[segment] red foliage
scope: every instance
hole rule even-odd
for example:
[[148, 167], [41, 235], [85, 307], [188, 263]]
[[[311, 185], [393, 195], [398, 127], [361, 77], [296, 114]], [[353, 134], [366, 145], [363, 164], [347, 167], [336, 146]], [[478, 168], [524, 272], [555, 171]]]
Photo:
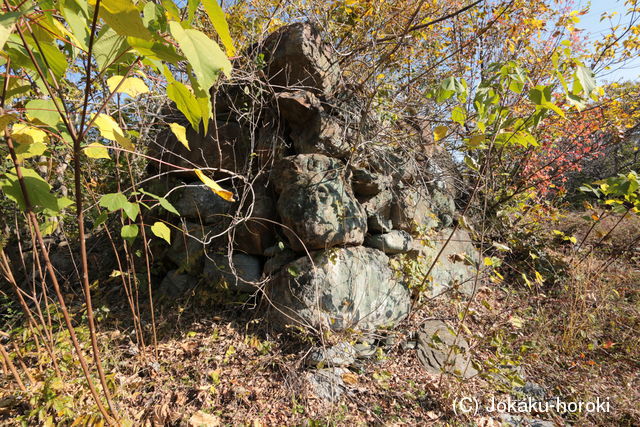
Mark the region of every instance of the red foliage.
[[567, 172], [580, 171], [585, 163], [591, 160], [604, 155], [605, 148], [611, 143], [606, 131], [600, 127], [604, 121], [602, 107], [596, 107], [576, 114], [572, 118], [564, 119], [557, 116], [544, 124], [544, 133], [539, 137], [540, 147], [531, 153], [522, 169], [522, 178], [537, 189], [540, 195], [547, 195], [550, 190], [562, 188], [563, 183], [567, 181]]

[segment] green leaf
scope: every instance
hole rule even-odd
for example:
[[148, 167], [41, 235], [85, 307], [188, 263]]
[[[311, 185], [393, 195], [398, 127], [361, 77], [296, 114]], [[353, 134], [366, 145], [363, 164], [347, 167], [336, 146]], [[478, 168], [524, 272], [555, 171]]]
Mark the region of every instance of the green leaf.
[[185, 58], [178, 54], [173, 46], [164, 44], [150, 40], [128, 37], [127, 41], [132, 48], [136, 50], [139, 54], [152, 59], [159, 60], [175, 64]]
[[197, 30], [191, 29], [183, 29], [178, 22], [173, 21], [169, 23], [171, 33], [178, 43], [187, 60], [193, 69], [199, 84], [203, 89], [208, 90], [216, 80], [220, 72], [226, 73], [224, 75], [230, 76], [232, 66], [226, 55], [214, 41], [209, 38], [203, 33]]
[[43, 124], [55, 127], [58, 122], [60, 122], [60, 117], [53, 100], [35, 99], [28, 102], [25, 106], [27, 118], [32, 121], [36, 120]]
[[98, 65], [98, 71], [102, 71], [112, 64], [117, 58], [121, 58], [124, 53], [129, 49], [126, 38], [120, 35], [108, 26], [104, 25], [99, 32], [94, 43], [93, 51], [93, 55]]
[[212, 24], [225, 48], [226, 52], [228, 56], [234, 56], [236, 52], [230, 33], [227, 21], [224, 12], [216, 0], [203, 0], [202, 2]]
[[546, 103], [550, 101], [551, 97], [551, 86], [537, 86], [529, 90], [529, 99], [536, 105], [541, 106]]
[[[166, 28], [166, 19], [163, 7], [152, 2], [145, 3], [143, 10], [143, 23], [147, 28], [157, 28], [158, 30], [162, 30]], [[157, 25], [155, 27], [151, 24]]]
[[495, 140], [496, 144], [503, 145], [507, 144], [511, 145], [514, 144], [518, 144], [526, 148], [530, 146], [536, 147], [540, 145], [539, 144], [533, 135], [526, 131], [520, 131], [516, 132], [505, 132], [498, 134]]
[[158, 201], [163, 208], [169, 212], [174, 214], [178, 216], [180, 216], [180, 214], [177, 210], [166, 198], [162, 197], [158, 197]]
[[162, 222], [158, 222], [160, 221], [154, 223], [151, 227], [151, 232], [152, 230], [153, 234], [160, 238], [164, 239], [167, 243], [171, 244], [171, 232], [169, 228]]
[[47, 236], [55, 232], [58, 227], [59, 223], [58, 221], [51, 219], [46, 220], [46, 221], [39, 225], [40, 226], [40, 230], [43, 236]]
[[[56, 214], [69, 205], [74, 203], [66, 197], [56, 198], [51, 192], [51, 187], [36, 171], [26, 168], [21, 168], [22, 173], [29, 200], [34, 210], [39, 211], [43, 210]], [[22, 211], [26, 211], [26, 205], [18, 179], [14, 168], [13, 171], [5, 173], [5, 179], [0, 180], [0, 187], [7, 197], [16, 203]]]
[[199, 104], [196, 98], [190, 90], [183, 84], [177, 81], [172, 81], [167, 87], [167, 94], [168, 98], [175, 102], [177, 107], [184, 115], [190, 123], [193, 128], [197, 130], [199, 128], [199, 124], [202, 118]]
[[171, 19], [176, 20], [180, 20], [181, 18], [181, 14], [175, 3], [171, 0], [161, 0], [161, 4], [165, 9], [165, 14]]
[[2, 49], [12, 32], [15, 24], [18, 19], [22, 16], [23, 12], [19, 11], [14, 12], [3, 12], [0, 16], [0, 49]]
[[163, 208], [169, 212], [174, 214], [180, 216], [180, 214], [174, 206], [165, 198], [148, 192], [142, 189], [140, 191], [141, 193], [157, 199], [159, 203]]
[[15, 151], [17, 159], [20, 162], [25, 159], [30, 158], [41, 155], [47, 150], [47, 146], [42, 142], [38, 141], [31, 143], [25, 143], [19, 144], [15, 147]]
[[121, 228], [121, 237], [130, 242], [131, 243], [137, 236], [139, 231], [139, 227], [138, 226], [134, 224], [129, 224], [131, 225], [126, 225]]
[[188, 0], [187, 3], [187, 13], [188, 11], [186, 22], [191, 26], [194, 17], [198, 7], [200, 3], [200, 0]]
[[87, 50], [89, 35], [89, 29], [87, 23], [91, 21], [88, 12], [87, 3], [81, 0], [78, 2], [75, 0], [62, 0], [60, 8], [62, 14], [70, 28], [72, 33], [82, 49]]
[[[33, 54], [40, 68], [47, 71], [48, 80], [52, 81], [48, 71], [49, 69], [58, 80], [59, 80], [65, 75], [68, 64], [66, 55], [60, 51], [55, 43], [51, 43], [47, 44], [43, 43], [39, 43], [39, 47], [35, 42], [34, 39], [25, 35], [25, 39], [30, 47]], [[36, 71], [36, 68], [31, 62], [28, 67]]]
[[466, 113], [463, 107], [459, 106], [456, 106], [452, 111], [451, 116], [453, 121], [463, 126], [465, 122], [466, 118]]
[[475, 159], [467, 155], [464, 158], [464, 163], [471, 169], [477, 171], [479, 168], [479, 166]]
[[133, 37], [145, 39], [151, 39], [153, 36], [144, 25], [140, 12], [130, 0], [103, 0], [100, 4], [100, 17], [117, 33], [126, 37]]
[[96, 219], [96, 220], [94, 223], [94, 228], [96, 228], [106, 222], [108, 216], [107, 212], [104, 211], [100, 213], [100, 214]]
[[597, 87], [593, 71], [586, 67], [581, 66], [577, 66], [576, 71], [574, 75], [574, 87], [573, 91], [574, 95], [579, 95], [582, 91], [584, 94], [584, 96], [588, 97], [592, 96], [593, 92]]
[[0, 132], [3, 132], [6, 127], [10, 124], [18, 120], [17, 116], [13, 114], [3, 114], [1, 115], [0, 116]]
[[102, 196], [98, 204], [111, 212], [113, 212], [122, 209], [129, 218], [133, 221], [136, 219], [140, 211], [139, 205], [137, 203], [133, 203], [129, 202], [125, 195], [121, 193], [109, 193]]

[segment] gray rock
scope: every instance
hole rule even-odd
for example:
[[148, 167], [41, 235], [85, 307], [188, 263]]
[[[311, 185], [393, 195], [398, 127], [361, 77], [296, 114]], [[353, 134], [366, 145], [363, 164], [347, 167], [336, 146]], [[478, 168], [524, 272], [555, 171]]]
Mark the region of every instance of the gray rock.
[[275, 188], [277, 193], [281, 193], [286, 189], [292, 187], [306, 187], [316, 185], [328, 181], [344, 179], [348, 177], [345, 165], [342, 161], [324, 155], [316, 154], [304, 155], [289, 156], [282, 159], [275, 164], [271, 173], [271, 181]]
[[310, 122], [314, 121], [323, 110], [321, 103], [313, 93], [305, 90], [296, 90], [277, 93], [275, 96], [279, 114], [290, 126], [297, 127], [301, 127]]
[[221, 198], [204, 185], [192, 184], [178, 188], [170, 194], [169, 199], [181, 216], [191, 221], [200, 223], [209, 224], [222, 221], [222, 217], [229, 213], [233, 204]]
[[385, 233], [391, 231], [393, 227], [393, 223], [391, 217], [392, 202], [393, 198], [391, 191], [385, 190], [372, 197], [364, 198], [359, 199], [364, 209], [367, 216], [367, 226], [369, 231], [375, 233]]
[[323, 400], [331, 402], [337, 402], [347, 388], [342, 378], [343, 375], [349, 373], [349, 369], [338, 367], [334, 367], [332, 368], [318, 369], [307, 373], [307, 378], [310, 388], [314, 395]]
[[321, 347], [312, 348], [309, 352], [305, 360], [307, 365], [314, 366], [332, 367], [341, 366], [351, 366], [355, 361], [356, 355], [356, 351], [351, 344], [343, 342], [327, 348]]
[[542, 420], [531, 417], [527, 417], [518, 415], [506, 414], [502, 413], [499, 416], [501, 422], [509, 426], [518, 427], [554, 427], [557, 425], [551, 421]]
[[269, 275], [273, 274], [279, 270], [285, 265], [297, 259], [299, 255], [289, 249], [285, 249], [281, 251], [276, 253], [266, 261], [263, 270], [264, 274]]
[[276, 96], [280, 113], [290, 127], [290, 136], [297, 154], [323, 154], [334, 157], [342, 158], [347, 156], [350, 152], [350, 146], [349, 142], [352, 137], [347, 127], [341, 126], [338, 119], [326, 113], [315, 96], [308, 91], [282, 92]]
[[254, 199], [248, 198], [247, 202], [247, 206], [241, 209], [241, 216], [249, 216], [234, 227], [232, 231], [233, 245], [237, 251], [253, 255], [263, 255], [265, 250], [275, 243], [275, 230], [274, 223], [277, 219], [277, 214], [275, 204], [273, 198], [264, 185], [259, 183], [253, 185], [253, 191]]
[[[476, 286], [475, 279], [481, 257], [479, 251], [474, 247], [470, 236], [465, 230], [457, 229], [436, 263], [430, 274], [430, 296], [435, 297], [446, 294], [448, 290], [454, 288], [466, 295], [472, 295]], [[428, 268], [451, 233], [452, 229], [442, 229], [428, 245], [423, 245], [420, 249], [421, 255], [418, 261]]]
[[455, 203], [453, 197], [447, 192], [436, 189], [430, 189], [430, 208], [440, 221], [439, 227], [449, 227], [453, 224], [453, 220], [455, 213]]
[[[248, 166], [251, 150], [250, 130], [235, 122], [222, 122], [210, 120], [208, 132], [204, 135], [195, 130], [187, 123], [180, 123], [187, 128], [186, 134], [190, 149], [189, 151], [175, 136], [170, 130], [165, 131], [160, 134], [156, 143], [151, 145], [149, 155], [162, 161], [163, 163], [151, 162], [160, 172], [171, 171], [177, 171], [180, 175], [195, 178], [193, 172], [185, 172], [172, 166], [175, 165], [184, 168], [220, 168], [240, 173], [245, 172]], [[218, 176], [228, 178], [227, 174], [223, 173]]]
[[208, 256], [205, 260], [203, 273], [204, 277], [215, 285], [219, 285], [233, 291], [249, 293], [254, 292], [258, 289], [252, 282], [258, 282], [262, 274], [262, 266], [259, 258], [249, 255], [240, 253], [232, 254], [230, 265], [228, 255], [216, 254]]
[[185, 222], [182, 227], [182, 233], [178, 233], [172, 240], [171, 245], [166, 255], [168, 259], [174, 263], [180, 271], [186, 272], [194, 276], [198, 276], [202, 270], [202, 261], [206, 246], [215, 246], [215, 243], [210, 241], [215, 231], [212, 226], [205, 226], [195, 223]]
[[454, 333], [443, 321], [432, 320], [426, 322], [418, 333], [417, 338], [417, 350], [418, 358], [428, 371], [433, 374], [439, 374], [443, 372], [447, 372], [467, 378], [474, 376], [479, 372], [471, 365], [468, 353], [469, 351], [469, 346], [467, 342], [463, 337], [454, 335]]
[[188, 289], [196, 285], [197, 281], [196, 279], [189, 275], [180, 273], [176, 270], [170, 270], [160, 284], [159, 289], [160, 294], [169, 297], [178, 297], [184, 295]]
[[385, 190], [390, 188], [391, 181], [388, 176], [377, 173], [375, 173], [364, 168], [354, 168], [352, 171], [352, 184], [354, 192], [357, 196], [374, 196]]
[[374, 344], [365, 342], [361, 342], [354, 345], [354, 350], [355, 348], [357, 358], [362, 359], [367, 359], [373, 357], [376, 353], [378, 348]]
[[299, 154], [312, 154], [317, 153], [339, 158], [346, 158], [350, 153], [351, 146], [350, 142], [353, 138], [348, 128], [341, 126], [337, 119], [325, 113], [320, 113], [314, 120], [301, 127], [293, 128], [290, 135], [292, 139], [294, 147]]
[[348, 248], [336, 248], [316, 253], [311, 260], [305, 256], [283, 267], [270, 285], [270, 300], [276, 306], [273, 310], [273, 320], [276, 327], [283, 327], [289, 324], [308, 326], [318, 329], [327, 328], [334, 330], [354, 329], [369, 330], [385, 327], [392, 327], [407, 316], [410, 308], [410, 294], [404, 286], [393, 279], [387, 256], [381, 251], [360, 246]]
[[344, 176], [345, 170], [340, 161], [318, 154], [287, 157], [277, 164], [274, 180], [281, 193], [276, 206], [282, 222], [286, 226], [283, 230], [293, 250], [300, 252], [307, 250], [324, 249], [336, 246], [362, 244], [367, 227], [365, 211], [355, 198]]
[[430, 182], [433, 187], [449, 195], [455, 199], [458, 194], [458, 187], [462, 186], [464, 181], [451, 154], [445, 149], [434, 143], [432, 152], [428, 160], [426, 171]]
[[533, 398], [540, 401], [545, 400], [547, 394], [547, 390], [543, 387], [535, 383], [527, 381], [523, 386], [519, 387], [515, 387], [514, 390], [515, 394], [518, 394]]
[[318, 30], [309, 23], [296, 23], [282, 28], [268, 36], [262, 48], [267, 66], [265, 71], [271, 84], [277, 87], [299, 87], [311, 90], [317, 93], [330, 94], [338, 84], [340, 77], [340, 70], [335, 57], [331, 52], [330, 46], [324, 42]]
[[393, 230], [384, 234], [372, 235], [365, 237], [364, 245], [370, 247], [381, 250], [387, 254], [395, 254], [408, 252], [412, 246], [412, 242], [413, 240], [410, 234], [401, 230]]
[[398, 229], [413, 233], [424, 231], [437, 227], [439, 223], [437, 215], [433, 212], [431, 198], [425, 189], [417, 188], [402, 187], [395, 190], [393, 203], [391, 207], [391, 218], [394, 229]]
[[396, 152], [386, 149], [382, 151], [375, 152], [369, 162], [373, 170], [385, 176], [392, 176], [395, 182], [412, 183], [418, 174], [419, 167], [413, 156], [409, 154], [405, 155], [401, 155]]

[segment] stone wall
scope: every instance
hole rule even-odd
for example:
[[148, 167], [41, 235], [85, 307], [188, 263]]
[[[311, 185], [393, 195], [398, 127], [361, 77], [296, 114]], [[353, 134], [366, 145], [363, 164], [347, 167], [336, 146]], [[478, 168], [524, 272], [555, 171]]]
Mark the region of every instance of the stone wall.
[[[395, 126], [393, 138], [382, 128], [383, 120], [366, 110], [367, 101], [354, 90], [345, 89], [336, 59], [315, 28], [308, 24], [295, 24], [279, 29], [251, 52], [266, 64], [257, 74], [264, 77], [249, 86], [234, 82], [223, 86], [215, 97], [215, 120], [211, 120], [207, 134], [188, 128], [189, 151], [169, 131], [161, 136], [150, 153], [163, 161], [154, 170], [174, 178], [165, 179], [170, 199], [181, 214], [182, 236], [174, 235], [171, 248], [162, 256], [173, 267], [160, 285], [163, 293], [176, 297], [197, 281], [208, 286], [224, 286], [237, 292], [258, 292], [268, 302], [273, 326], [302, 325], [312, 329], [367, 330], [392, 327], [409, 315], [412, 293], [408, 285], [417, 278], [403, 275], [402, 264], [415, 263], [427, 270], [455, 221], [455, 165], [447, 153], [430, 142], [428, 129], [405, 137], [413, 139], [411, 153], [398, 139], [403, 127]], [[472, 293], [473, 261], [479, 258], [466, 232], [459, 230], [428, 278], [430, 295], [446, 294], [452, 288]], [[227, 202], [200, 184], [194, 174], [175, 168], [207, 168], [211, 176], [236, 194], [237, 202]], [[170, 120], [186, 121], [178, 115]]]

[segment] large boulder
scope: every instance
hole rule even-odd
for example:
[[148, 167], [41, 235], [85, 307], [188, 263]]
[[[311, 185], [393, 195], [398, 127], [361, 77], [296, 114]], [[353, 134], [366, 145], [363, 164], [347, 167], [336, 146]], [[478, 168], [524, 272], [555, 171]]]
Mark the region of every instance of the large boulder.
[[228, 215], [232, 207], [233, 203], [227, 201], [214, 193], [206, 186], [202, 184], [193, 184], [181, 186], [171, 192], [169, 199], [180, 215], [190, 221], [194, 222], [207, 224], [220, 223], [226, 215]]
[[[189, 150], [184, 146], [169, 129], [160, 134], [156, 143], [150, 146], [150, 156], [161, 161], [151, 163], [161, 172], [183, 168], [219, 168], [235, 172], [243, 172], [247, 169], [251, 152], [251, 141], [249, 129], [236, 122], [225, 122], [210, 120], [207, 133], [203, 134], [195, 130], [187, 123], [182, 123], [186, 129], [186, 137], [189, 143]], [[191, 176], [191, 174], [181, 172], [185, 176]]]
[[381, 192], [387, 190], [391, 187], [391, 180], [389, 176], [373, 172], [365, 168], [352, 168], [352, 185], [354, 192], [357, 196], [366, 197], [376, 196]]
[[388, 148], [378, 151], [373, 151], [369, 160], [369, 164], [374, 171], [382, 175], [391, 176], [396, 181], [407, 183], [412, 183], [419, 174], [420, 167], [411, 153], [403, 153], [396, 150], [392, 151]]
[[391, 219], [394, 229], [398, 229], [413, 233], [425, 231], [437, 227], [439, 223], [438, 216], [432, 211], [432, 198], [424, 188], [418, 187], [398, 186], [394, 192], [394, 198], [391, 210]]
[[[481, 257], [479, 252], [474, 246], [468, 232], [461, 229], [457, 229], [439, 257], [430, 274], [430, 297], [445, 296], [451, 289], [455, 289], [467, 295], [472, 295], [476, 287], [476, 276]], [[430, 266], [451, 233], [452, 229], [443, 229], [427, 244], [419, 248], [422, 253], [420, 260], [426, 268]]]
[[167, 258], [176, 265], [180, 273], [185, 272], [194, 276], [198, 276], [202, 270], [202, 260], [207, 247], [215, 246], [221, 242], [215, 238], [217, 228], [200, 224], [185, 221], [182, 225], [182, 230], [172, 239], [171, 246], [166, 254]]
[[259, 282], [262, 272], [261, 260], [256, 257], [239, 253], [231, 255], [231, 263], [228, 256], [223, 254], [213, 254], [206, 257], [204, 263], [203, 276], [214, 285], [223, 287], [233, 291], [249, 293], [257, 291], [256, 283]]
[[359, 197], [358, 199], [365, 210], [367, 217], [367, 224], [369, 232], [380, 233], [385, 233], [391, 231], [393, 227], [392, 214], [392, 206], [393, 196], [390, 190], [384, 190], [374, 196], [368, 197]]
[[417, 344], [418, 358], [427, 371], [435, 375], [443, 373], [450, 373], [465, 378], [469, 378], [478, 374], [477, 370], [472, 366], [469, 355], [469, 344], [462, 336], [456, 335], [455, 331], [442, 321], [436, 320], [431, 320], [424, 323], [417, 335]]
[[412, 247], [413, 240], [410, 234], [401, 230], [393, 230], [388, 233], [372, 235], [366, 237], [365, 240], [364, 245], [370, 247], [380, 250], [388, 254], [395, 254], [408, 252]]
[[237, 251], [255, 255], [263, 255], [265, 250], [270, 247], [275, 243], [275, 223], [277, 219], [277, 215], [275, 203], [272, 195], [262, 183], [258, 182], [252, 186], [252, 190], [248, 196], [244, 206], [241, 210], [241, 215], [242, 219], [240, 223], [235, 224], [230, 236], [233, 240], [233, 246]]
[[295, 91], [293, 92], [284, 92], [277, 95], [278, 108], [281, 116], [289, 126], [290, 130], [289, 135], [298, 154], [312, 154], [316, 153], [341, 158], [346, 157], [350, 152], [351, 147], [349, 141], [352, 137], [348, 128], [342, 126], [338, 119], [326, 113], [320, 104], [319, 100], [309, 91]]
[[284, 232], [293, 250], [300, 252], [307, 250], [324, 249], [337, 246], [362, 244], [367, 228], [367, 221], [365, 211], [354, 196], [347, 178], [344, 165], [338, 160], [317, 154], [286, 157], [277, 164], [272, 175], [273, 181], [280, 194], [277, 204], [277, 209], [284, 227]]
[[176, 298], [184, 295], [197, 284], [197, 279], [187, 274], [180, 273], [176, 270], [170, 270], [160, 284], [158, 289], [160, 294], [161, 295], [168, 298]]
[[408, 290], [400, 283], [394, 280], [387, 256], [381, 251], [360, 246], [348, 248], [337, 248], [315, 253], [312, 259], [303, 257], [283, 267], [270, 286], [270, 301], [274, 304], [273, 315], [276, 326], [282, 327], [288, 324], [303, 326], [310, 326], [317, 329], [328, 328], [335, 330], [355, 329], [366, 330], [394, 326], [408, 315], [410, 304], [410, 296]]
[[338, 84], [340, 77], [340, 70], [336, 56], [332, 54], [330, 46], [324, 42], [317, 28], [308, 23], [298, 23], [286, 26], [268, 36], [263, 45], [262, 50], [267, 67], [265, 71], [271, 85], [277, 90], [284, 88], [297, 87], [311, 90], [317, 93], [326, 95], [331, 94]]

